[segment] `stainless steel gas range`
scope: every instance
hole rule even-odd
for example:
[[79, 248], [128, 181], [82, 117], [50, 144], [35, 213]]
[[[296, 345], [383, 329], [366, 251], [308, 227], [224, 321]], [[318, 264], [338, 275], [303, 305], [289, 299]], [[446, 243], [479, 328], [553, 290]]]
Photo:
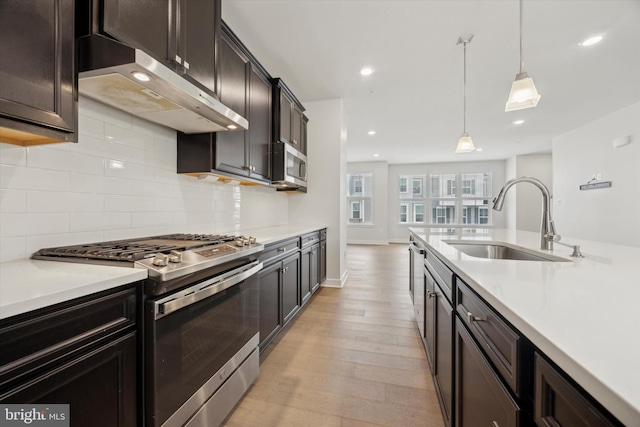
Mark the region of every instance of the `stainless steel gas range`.
[[143, 289], [143, 377], [146, 426], [216, 426], [220, 424], [257, 377], [259, 369], [258, 356], [259, 330], [259, 295], [258, 272], [263, 268], [257, 257], [265, 247], [252, 237], [217, 235], [174, 234], [142, 238], [42, 249], [34, 254], [32, 258], [60, 261], [104, 264], [146, 269], [149, 273]]

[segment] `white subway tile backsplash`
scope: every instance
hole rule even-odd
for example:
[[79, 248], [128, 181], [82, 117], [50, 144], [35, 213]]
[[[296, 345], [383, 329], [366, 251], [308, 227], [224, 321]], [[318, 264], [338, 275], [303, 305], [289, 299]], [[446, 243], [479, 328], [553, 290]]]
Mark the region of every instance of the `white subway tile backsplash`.
[[133, 212], [132, 215], [132, 227], [135, 228], [150, 227], [169, 226], [173, 225], [173, 214], [168, 212]]
[[79, 115], [78, 120], [78, 133], [80, 138], [87, 136], [102, 140], [104, 137], [104, 122], [102, 120], [84, 115]]
[[152, 143], [153, 139], [151, 136], [140, 133], [130, 129], [125, 128], [109, 123], [105, 123], [105, 139], [122, 144], [130, 146], [137, 149], [143, 150]]
[[[104, 212], [144, 212], [157, 210], [154, 206], [156, 199], [152, 197], [131, 196], [121, 195], [104, 195]], [[174, 202], [177, 199], [167, 199]]]
[[46, 147], [39, 146], [27, 148], [27, 163], [28, 167], [33, 168], [47, 169], [77, 172], [100, 175], [104, 175], [104, 162], [102, 158], [78, 153], [70, 153], [66, 150], [59, 150]]
[[69, 188], [69, 173], [65, 171], [58, 171], [18, 166], [0, 165], [0, 188], [5, 189], [49, 190], [54, 191], [67, 191]]
[[10, 237], [4, 238], [0, 238], [0, 262], [4, 262], [28, 257], [26, 249], [26, 237]]
[[0, 261], [25, 258], [41, 248], [174, 233], [222, 233], [247, 228], [287, 224], [288, 199], [270, 189], [244, 187], [202, 182], [193, 177], [178, 175], [176, 171], [177, 147], [175, 130], [142, 120], [87, 98], [80, 97], [79, 125], [80, 129], [79, 142], [27, 148], [0, 143]]
[[118, 229], [131, 228], [131, 213], [104, 213], [70, 213], [70, 231], [74, 232], [87, 231], [92, 231]]
[[20, 212], [26, 212], [26, 190], [0, 189], [0, 212], [11, 212], [15, 213]]
[[63, 233], [69, 231], [69, 213], [0, 213], [0, 228], [2, 231], [2, 237], [10, 237], [29, 236], [47, 234]]
[[[156, 139], [161, 139], [169, 141], [176, 141], [177, 135], [176, 130], [165, 127], [142, 119], [134, 116], [132, 118], [132, 124], [131, 128], [136, 132], [150, 136]], [[151, 145], [151, 149], [154, 147]]]
[[86, 97], [80, 96], [79, 99], [79, 116], [87, 116], [103, 122], [114, 124], [127, 129], [131, 129], [132, 125], [132, 117], [127, 113], [96, 101]]
[[26, 166], [27, 157], [27, 148], [15, 145], [10, 144], [0, 143], [0, 164], [20, 166]]

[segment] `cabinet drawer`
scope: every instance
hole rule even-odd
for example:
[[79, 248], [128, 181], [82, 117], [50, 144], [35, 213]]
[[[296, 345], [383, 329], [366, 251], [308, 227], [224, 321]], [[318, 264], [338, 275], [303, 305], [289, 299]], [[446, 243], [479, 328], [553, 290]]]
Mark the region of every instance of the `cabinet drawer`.
[[499, 373], [518, 397], [522, 397], [523, 386], [520, 380], [519, 362], [523, 353], [524, 342], [517, 333], [507, 324], [462, 281], [457, 278], [457, 312]]
[[425, 259], [425, 264], [434, 278], [440, 286], [450, 302], [453, 302], [453, 285], [454, 281], [453, 276], [453, 272], [447, 267], [435, 256], [433, 252], [427, 249], [427, 253]]
[[301, 247], [305, 247], [319, 242], [320, 239], [318, 230], [316, 232], [305, 234], [301, 236]]
[[260, 256], [259, 259], [261, 261], [266, 265], [276, 260], [289, 253], [298, 249], [299, 247], [299, 239], [300, 238], [296, 237], [291, 239], [274, 243], [272, 244], [266, 245], [265, 249]]
[[529, 425], [525, 420], [520, 407], [510, 394], [493, 370], [476, 343], [458, 318], [455, 323], [455, 337], [456, 393], [455, 427], [473, 427], [477, 426], [498, 427], [514, 427]]
[[535, 353], [535, 382], [534, 405], [534, 420], [539, 427], [554, 426], [597, 427], [621, 426], [622, 424], [605, 415], [601, 410], [576, 388], [563, 378], [562, 374], [543, 359], [540, 355]]
[[81, 349], [123, 330], [133, 328], [136, 322], [136, 286], [115, 292], [108, 291], [60, 304], [20, 316], [15, 319], [0, 323], [0, 340], [3, 344], [3, 350], [0, 354], [0, 386], [48, 363], [68, 358]]

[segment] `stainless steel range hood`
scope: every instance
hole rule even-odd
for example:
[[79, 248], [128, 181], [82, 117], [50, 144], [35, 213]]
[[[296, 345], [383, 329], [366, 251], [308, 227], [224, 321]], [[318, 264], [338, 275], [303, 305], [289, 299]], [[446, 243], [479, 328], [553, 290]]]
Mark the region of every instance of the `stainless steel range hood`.
[[[248, 121], [210, 95], [143, 51], [131, 48], [112, 39], [99, 35], [92, 35], [79, 39], [79, 93], [144, 119], [187, 133], [202, 133], [233, 130], [248, 130]], [[148, 81], [140, 81], [133, 76], [138, 73], [148, 76]]]

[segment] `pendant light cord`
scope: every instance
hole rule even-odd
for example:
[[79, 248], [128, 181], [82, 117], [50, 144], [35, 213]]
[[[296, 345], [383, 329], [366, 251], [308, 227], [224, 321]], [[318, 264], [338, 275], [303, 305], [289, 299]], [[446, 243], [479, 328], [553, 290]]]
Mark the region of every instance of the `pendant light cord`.
[[524, 69], [523, 43], [523, 0], [519, 0], [519, 14], [520, 36], [520, 69], [519, 73], [522, 74]]
[[463, 97], [463, 133], [466, 133], [466, 99], [467, 95], [466, 80], [466, 49], [468, 41], [463, 41]]

